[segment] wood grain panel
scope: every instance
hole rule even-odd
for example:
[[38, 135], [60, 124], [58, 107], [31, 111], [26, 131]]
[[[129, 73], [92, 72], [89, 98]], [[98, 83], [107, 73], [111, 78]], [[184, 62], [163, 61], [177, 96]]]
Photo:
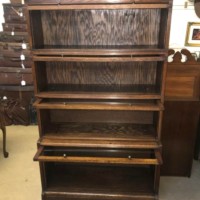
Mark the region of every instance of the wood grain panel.
[[83, 84], [88, 85], [88, 84], [92, 85], [96, 85], [96, 87], [104, 85], [109, 85], [112, 87], [119, 88], [124, 85], [137, 85], [141, 84], [146, 85], [154, 85], [156, 81], [156, 74], [157, 64], [153, 62], [125, 63], [127, 64], [121, 63], [81, 63], [59, 62], [47, 62], [47, 70], [48, 84], [66, 84], [79, 85]]
[[67, 122], [69, 123], [49, 123], [49, 127], [48, 125], [43, 131], [43, 137], [54, 140], [55, 139], [60, 139], [60, 140], [64, 139], [93, 140], [108, 140], [112, 141], [113, 140], [117, 141], [121, 140], [134, 141], [155, 141], [156, 139], [156, 128], [151, 124], [142, 124], [120, 123], [82, 123], [71, 123]]
[[41, 11], [42, 24], [44, 37], [44, 44], [47, 45], [92, 45], [92, 46], [99, 45], [158, 45], [159, 30], [160, 14], [160, 9], [145, 9], [143, 10], [139, 9], [131, 10], [125, 10], [71, 10], [65, 11], [61, 10], [57, 11], [54, 10], [50, 11]]
[[[109, 123], [128, 123], [147, 124], [153, 124], [153, 112], [135, 111], [97, 111], [77, 110], [49, 110], [48, 112], [52, 123], [69, 122], [84, 122]], [[47, 110], [40, 110], [40, 112], [47, 112]], [[46, 121], [44, 121], [48, 124], [51, 124]]]
[[191, 174], [192, 165], [194, 153], [194, 149], [199, 117], [199, 101], [165, 101], [165, 110], [163, 120], [162, 136], [163, 150], [163, 158], [164, 164], [161, 171], [162, 175], [177, 176], [190, 176]]
[[181, 76], [183, 77], [168, 77], [166, 83], [166, 87], [165, 94], [167, 98], [172, 98], [177, 99], [175, 98], [182, 99], [180, 98], [189, 99], [194, 99], [194, 100], [199, 98], [195, 93], [195, 88], [197, 88], [198, 84], [198, 77], [187, 77]]

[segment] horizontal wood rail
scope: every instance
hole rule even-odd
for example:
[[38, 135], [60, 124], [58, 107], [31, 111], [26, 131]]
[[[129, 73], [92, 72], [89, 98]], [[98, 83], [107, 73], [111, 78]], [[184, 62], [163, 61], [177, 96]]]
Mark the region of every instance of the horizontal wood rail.
[[34, 96], [41, 98], [63, 98], [80, 99], [161, 99], [161, 95], [154, 93], [141, 93], [127, 92], [123, 93], [117, 92], [80, 92], [82, 91], [72, 92], [64, 91], [60, 92], [56, 91], [57, 92], [50, 91], [46, 91], [48, 92], [39, 92]]
[[64, 5], [68, 4], [71, 5], [78, 4], [76, 5], [89, 4], [145, 4], [156, 4], [154, 3], [161, 4], [168, 3], [171, 1], [169, 0], [48, 0], [44, 1], [40, 0], [27, 0], [27, 3], [31, 5], [37, 4], [44, 5], [56, 5], [61, 4], [59, 5]]
[[161, 61], [165, 61], [166, 59], [166, 57], [158, 56], [139, 56], [135, 57], [131, 56], [123, 57], [112, 57], [114, 56], [106, 57], [97, 57], [92, 56], [90, 57], [72, 56], [63, 56], [61, 55], [60, 57], [56, 56], [33, 56], [33, 61], [58, 61], [75, 62], [148, 62], [153, 61], [151, 62]]
[[148, 141], [142, 140], [144, 141], [139, 141], [129, 140], [131, 141], [123, 140], [114, 141], [103, 139], [105, 140], [97, 140], [89, 139], [85, 140], [81, 139], [54, 139], [43, 136], [40, 140], [39, 143], [44, 146], [65, 147], [85, 147], [104, 148], [126, 148], [131, 149], [129, 148], [142, 149], [140, 148], [146, 149], [150, 149], [148, 148], [155, 149], [159, 148], [162, 146], [155, 138], [155, 141]]
[[163, 105], [159, 102], [154, 104], [155, 103], [145, 103], [141, 104], [127, 103], [123, 103], [103, 102], [59, 102], [44, 102], [41, 100], [34, 102], [34, 106], [39, 109], [59, 109], [78, 110], [126, 110], [149, 111], [160, 111], [164, 109]]
[[150, 55], [154, 56], [159, 55], [168, 55], [168, 51], [167, 50], [163, 48], [159, 48], [156, 46], [151, 45], [143, 46], [134, 46], [130, 45], [122, 46], [99, 46], [101, 47], [96, 46], [92, 47], [82, 46], [75, 46], [77, 47], [71, 46], [63, 46], [59, 48], [56, 48], [56, 46], [50, 45], [41, 48], [37, 48], [32, 50], [33, 55], [39, 55], [37, 56], [44, 55], [59, 55], [57, 56], [64, 55], [78, 55], [76, 56], [85, 55], [102, 55], [106, 56], [125, 55], [141, 55], [145, 56]]
[[23, 69], [24, 68], [10, 67], [0, 67], [0, 72], [7, 73], [25, 73], [23, 74], [28, 73], [28, 74], [32, 73], [32, 72], [31, 68], [27, 68]]
[[55, 5], [47, 5], [43, 6], [39, 5], [30, 5], [28, 6], [28, 10], [77, 10], [96, 9], [94, 10], [103, 9], [109, 10], [120, 9], [156, 9], [160, 9], [172, 7], [170, 4], [164, 3], [160, 3], [162, 4], [100, 4], [92, 5], [88, 4], [78, 5], [59, 5], [61, 4]]
[[85, 156], [68, 156], [65, 154], [62, 155], [64, 156], [54, 156], [40, 155], [43, 153], [44, 149], [44, 147], [40, 147], [34, 158], [34, 161], [49, 162], [56, 162], [75, 163], [85, 163], [104, 164], [115, 164], [134, 165], [159, 165], [162, 163], [160, 154], [157, 150], [156, 153], [156, 157], [154, 158], [133, 158], [130, 156], [126, 158], [124, 158], [118, 157], [120, 158], [114, 157], [105, 157]]

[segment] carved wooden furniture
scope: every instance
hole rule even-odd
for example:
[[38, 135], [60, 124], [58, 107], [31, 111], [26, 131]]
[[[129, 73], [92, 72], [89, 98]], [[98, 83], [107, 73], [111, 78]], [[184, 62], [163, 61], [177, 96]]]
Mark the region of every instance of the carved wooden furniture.
[[[27, 26], [25, 14], [25, 10], [24, 5], [21, 4], [19, 0], [17, 1], [12, 1], [11, 3], [3, 4], [4, 15], [5, 23], [3, 23], [3, 32], [0, 33], [0, 95], [0, 99], [6, 97], [9, 99], [13, 98], [21, 101], [29, 116], [29, 107], [30, 102], [33, 95], [33, 81], [31, 67], [31, 60], [29, 47], [28, 40]], [[22, 124], [27, 125], [30, 123], [30, 117], [28, 117]], [[10, 125], [11, 122], [5, 121], [6, 125]], [[16, 119], [12, 119], [18, 124], [22, 123], [16, 121]]]
[[[179, 52], [174, 53], [174, 49], [169, 51], [169, 55], [173, 55], [173, 61], [168, 64], [166, 81], [165, 104], [165, 110], [163, 120], [162, 134], [163, 152], [163, 161], [164, 163], [161, 168], [161, 175], [186, 176], [190, 176], [192, 164], [194, 156], [194, 150], [198, 124], [199, 118], [199, 100], [200, 96], [199, 92], [200, 84], [200, 63], [195, 60], [188, 50], [184, 49]], [[181, 61], [184, 55], [186, 58], [186, 62]]]
[[0, 129], [2, 130], [3, 138], [3, 154], [5, 158], [7, 158], [9, 154], [6, 150], [6, 129], [5, 125], [4, 112], [4, 108], [1, 104], [1, 100], [0, 103]]
[[38, 142], [38, 151], [33, 160], [39, 161], [42, 180], [42, 200], [62, 200], [67, 199], [86, 200], [135, 200], [158, 199], [160, 168], [162, 161], [160, 140], [163, 111], [165, 77], [167, 64], [169, 29], [170, 23], [172, 2], [168, 0], [79, 0], [75, 1], [67, 0], [27, 0], [27, 15], [29, 19], [30, 39], [34, 63], [33, 70], [36, 101], [35, 105], [37, 109], [40, 138]]

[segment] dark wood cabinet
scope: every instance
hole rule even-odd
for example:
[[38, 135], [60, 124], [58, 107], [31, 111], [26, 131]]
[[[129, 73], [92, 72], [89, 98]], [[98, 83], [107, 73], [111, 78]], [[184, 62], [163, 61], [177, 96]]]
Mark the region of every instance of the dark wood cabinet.
[[[162, 133], [163, 155], [163, 164], [161, 168], [161, 175], [180, 176], [190, 176], [191, 172], [194, 155], [195, 143], [197, 135], [197, 131], [199, 119], [199, 92], [200, 84], [199, 80], [200, 76], [200, 63], [195, 60], [192, 56], [188, 50], [184, 49], [180, 52], [176, 52], [176, 53], [172, 50], [170, 50], [169, 54], [173, 55], [173, 61], [168, 64], [166, 82], [165, 105], [165, 109], [163, 119]], [[183, 54], [186, 58], [186, 62], [181, 61]]]
[[[0, 99], [5, 113], [3, 114], [7, 120], [5, 125], [16, 124], [20, 124], [27, 125], [31, 123], [31, 113], [30, 109], [31, 105], [31, 100], [33, 97], [33, 80], [31, 67], [32, 63], [29, 47], [28, 39], [27, 26], [27, 19], [25, 15], [25, 5], [21, 4], [20, 0], [16, 1], [12, 1], [11, 3], [7, 3], [3, 4], [3, 7], [5, 23], [3, 23], [3, 30], [0, 34]], [[11, 102], [16, 105], [21, 105], [24, 111], [20, 112], [19, 110], [14, 114], [11, 112], [15, 112], [13, 107], [7, 105]], [[26, 114], [23, 113], [26, 112]]]
[[27, 0], [27, 16], [29, 20], [30, 42], [34, 63], [32, 67], [36, 98], [35, 106], [37, 110], [40, 137], [38, 143], [38, 151], [33, 159], [39, 161], [42, 180], [42, 200], [65, 199], [97, 199], [101, 200], [112, 199], [119, 200], [158, 199], [160, 168], [162, 161], [161, 151], [162, 147], [160, 140], [163, 111], [165, 77], [168, 51], [168, 43], [172, 1], [150, 0], [85, 1], [53, 0], [49, 1]]

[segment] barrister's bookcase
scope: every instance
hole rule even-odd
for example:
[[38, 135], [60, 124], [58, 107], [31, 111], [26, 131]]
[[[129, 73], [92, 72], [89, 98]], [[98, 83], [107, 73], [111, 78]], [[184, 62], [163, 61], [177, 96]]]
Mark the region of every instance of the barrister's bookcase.
[[35, 105], [37, 109], [40, 138], [38, 142], [38, 151], [34, 157], [40, 164], [42, 187], [42, 200], [48, 200], [112, 200], [136, 200], [158, 199], [160, 168], [162, 161], [161, 150], [162, 146], [160, 142], [163, 110], [165, 76], [172, 2], [168, 0], [50, 0], [43, 1], [39, 0], [27, 0], [27, 15], [29, 20], [30, 42], [34, 61], [33, 70], [36, 101]]

